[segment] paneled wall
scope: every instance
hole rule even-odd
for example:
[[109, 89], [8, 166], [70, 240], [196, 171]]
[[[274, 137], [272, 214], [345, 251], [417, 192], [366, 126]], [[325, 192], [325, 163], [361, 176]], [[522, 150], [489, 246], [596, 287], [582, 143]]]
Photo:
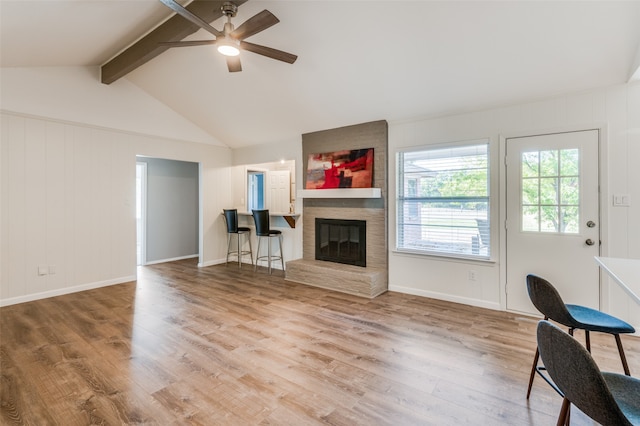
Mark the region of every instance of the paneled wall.
[[135, 178], [136, 155], [201, 163], [200, 260], [203, 265], [224, 261], [226, 235], [219, 213], [231, 200], [230, 188], [219, 183], [230, 181], [231, 153], [229, 149], [203, 144], [185, 142], [3, 112], [0, 152], [0, 306], [131, 280], [136, 277]]

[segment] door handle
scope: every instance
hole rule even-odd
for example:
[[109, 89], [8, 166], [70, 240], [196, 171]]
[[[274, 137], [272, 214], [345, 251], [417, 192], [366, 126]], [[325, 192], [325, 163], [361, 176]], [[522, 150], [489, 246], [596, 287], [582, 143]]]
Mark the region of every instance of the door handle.
[[594, 222], [590, 220], [591, 221], [588, 221], [586, 225], [588, 226], [586, 227], [592, 228], [596, 226], [595, 222]]
[[588, 239], [584, 242], [589, 246], [591, 246], [595, 244], [595, 243], [592, 239]]

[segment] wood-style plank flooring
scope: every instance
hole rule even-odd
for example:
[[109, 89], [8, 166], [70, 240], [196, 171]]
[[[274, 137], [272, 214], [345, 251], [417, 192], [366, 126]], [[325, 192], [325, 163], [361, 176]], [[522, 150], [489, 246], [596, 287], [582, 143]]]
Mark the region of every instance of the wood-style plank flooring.
[[[1, 333], [1, 424], [58, 425], [121, 424], [194, 425], [554, 425], [562, 400], [541, 379], [536, 379], [530, 402], [524, 397], [535, 346], [536, 319], [392, 292], [371, 300], [287, 282], [278, 270], [271, 276], [232, 264], [197, 269], [194, 259], [140, 268], [138, 281], [7, 307], [0, 309]], [[600, 367], [617, 373], [622, 370], [612, 336], [594, 334], [591, 348]], [[632, 374], [640, 376], [640, 338], [622, 336]], [[575, 409], [572, 413], [572, 425], [593, 424]]]

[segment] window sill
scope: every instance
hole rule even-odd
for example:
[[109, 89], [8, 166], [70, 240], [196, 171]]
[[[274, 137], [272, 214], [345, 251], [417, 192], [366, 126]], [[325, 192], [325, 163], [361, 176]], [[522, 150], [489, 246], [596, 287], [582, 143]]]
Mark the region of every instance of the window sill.
[[443, 253], [431, 252], [415, 250], [399, 249], [395, 249], [390, 251], [397, 255], [412, 257], [430, 258], [437, 260], [456, 262], [469, 262], [489, 264], [496, 264], [495, 260], [489, 257], [472, 256], [464, 255], [458, 255]]

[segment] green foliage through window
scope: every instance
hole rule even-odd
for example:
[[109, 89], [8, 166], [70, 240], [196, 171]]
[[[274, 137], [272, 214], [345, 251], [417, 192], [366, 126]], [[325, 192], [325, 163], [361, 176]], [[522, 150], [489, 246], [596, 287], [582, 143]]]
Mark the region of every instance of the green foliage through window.
[[439, 147], [398, 153], [397, 240], [397, 249], [469, 257], [490, 258], [489, 197], [489, 175], [488, 144], [484, 142], [480, 144], [476, 143], [445, 148]]
[[521, 190], [522, 230], [532, 232], [576, 233], [579, 231], [579, 187], [580, 183], [579, 174], [579, 149], [566, 149], [564, 150], [546, 150], [526, 152], [522, 153], [521, 162]]

